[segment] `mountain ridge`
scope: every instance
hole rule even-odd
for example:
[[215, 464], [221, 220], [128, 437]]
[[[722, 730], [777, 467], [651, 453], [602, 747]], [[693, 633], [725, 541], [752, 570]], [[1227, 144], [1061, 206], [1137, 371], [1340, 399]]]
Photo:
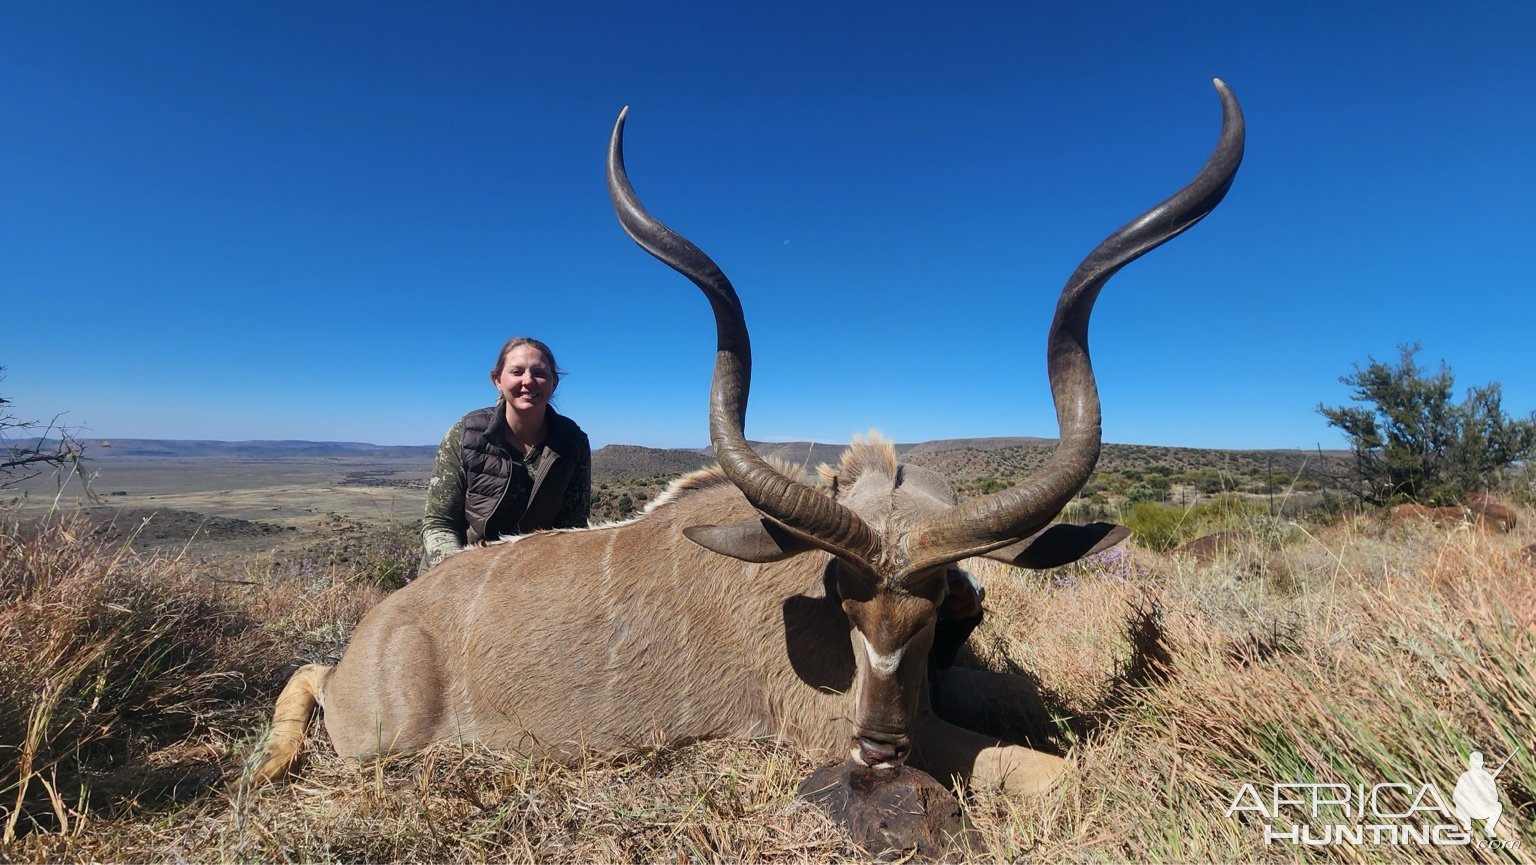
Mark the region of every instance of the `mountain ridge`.
[[[296, 440], [107, 439], [95, 438], [80, 440], [87, 461], [180, 459], [247, 460], [315, 459], [376, 460], [429, 465], [438, 446], [384, 446], [358, 442], [323, 442]], [[1034, 437], [981, 437], [974, 439], [946, 439], [893, 445], [902, 460], [932, 468], [959, 479], [1028, 474], [1044, 463], [1053, 451], [1057, 440]], [[1254, 449], [1193, 448], [1109, 443], [1103, 446], [1098, 472], [1165, 464], [1180, 470], [1204, 466], [1267, 468], [1295, 473], [1305, 466], [1314, 470], [1349, 457], [1346, 450]], [[596, 481], [673, 476], [713, 464], [714, 458], [711, 448], [655, 448], [639, 445], [609, 444], [593, 452], [593, 477]], [[847, 445], [800, 441], [796, 442], [751, 442], [759, 454], [812, 470], [821, 463], [835, 463]], [[37, 439], [10, 441], [12, 447], [37, 446]]]

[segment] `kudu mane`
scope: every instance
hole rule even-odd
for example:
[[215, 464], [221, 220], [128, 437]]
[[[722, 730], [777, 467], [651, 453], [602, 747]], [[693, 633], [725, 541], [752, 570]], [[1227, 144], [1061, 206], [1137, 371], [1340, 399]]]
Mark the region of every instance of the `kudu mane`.
[[894, 479], [899, 471], [898, 459], [893, 445], [875, 432], [871, 432], [869, 442], [855, 436], [851, 445], [843, 451], [836, 467], [824, 463], [817, 468], [817, 474], [821, 481], [834, 488], [851, 485], [868, 472], [875, 472]]

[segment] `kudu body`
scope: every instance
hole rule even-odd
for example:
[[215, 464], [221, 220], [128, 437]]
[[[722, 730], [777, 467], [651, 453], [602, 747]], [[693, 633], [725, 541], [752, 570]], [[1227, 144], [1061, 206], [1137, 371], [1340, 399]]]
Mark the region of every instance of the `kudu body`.
[[[983, 555], [1029, 567], [1052, 567], [1112, 544], [1125, 535], [1115, 527], [1050, 524], [1086, 481], [1099, 454], [1099, 405], [1086, 343], [1090, 307], [1106, 280], [1128, 262], [1182, 232], [1215, 207], [1233, 180], [1243, 150], [1242, 118], [1234, 97], [1217, 81], [1223, 107], [1222, 138], [1207, 165], [1189, 186], [1099, 244], [1068, 282], [1048, 335], [1048, 364], [1062, 441], [1043, 469], [1013, 488], [961, 504], [945, 479], [920, 467], [899, 465], [889, 446], [855, 443], [820, 487], [758, 457], [743, 435], [751, 352], [736, 292], [708, 256], [646, 214], [631, 190], [622, 162], [622, 113], [609, 148], [609, 185], [621, 223], [635, 241], [699, 285], [714, 308], [719, 341], [709, 423], [720, 467], [682, 479], [636, 520], [592, 529], [544, 532], [454, 555], [367, 614], [336, 668], [309, 666], [297, 673], [279, 698], [267, 760], [257, 776], [271, 779], [287, 773], [317, 702], [338, 752], [353, 756], [414, 749], [435, 741], [475, 741], [528, 754], [550, 755], [724, 736], [776, 736], [818, 753], [843, 753], [864, 765], [911, 763], [943, 780], [955, 777], [1024, 790], [1045, 788], [1062, 773], [1064, 761], [942, 721], [929, 705], [928, 655], [949, 572], [965, 557]], [[984, 713], [989, 696], [1011, 691], [1006, 676], [955, 669], [943, 683], [955, 717]]]

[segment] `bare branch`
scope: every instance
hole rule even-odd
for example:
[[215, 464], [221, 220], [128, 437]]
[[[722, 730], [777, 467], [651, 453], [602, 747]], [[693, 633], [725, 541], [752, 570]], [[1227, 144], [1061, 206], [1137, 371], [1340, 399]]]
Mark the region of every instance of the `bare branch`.
[[[31, 432], [40, 425], [34, 421], [19, 421], [11, 412], [0, 413], [0, 489], [8, 488], [42, 473], [44, 467], [61, 469], [71, 465], [84, 478], [84, 473], [79, 471], [84, 449], [76, 437], [76, 430], [61, 424], [61, 415], [57, 415], [44, 426], [40, 434], [13, 443], [7, 440], [7, 431]], [[0, 409], [12, 405], [10, 400], [0, 396]], [[0, 366], [0, 381], [4, 380], [4, 368]]]

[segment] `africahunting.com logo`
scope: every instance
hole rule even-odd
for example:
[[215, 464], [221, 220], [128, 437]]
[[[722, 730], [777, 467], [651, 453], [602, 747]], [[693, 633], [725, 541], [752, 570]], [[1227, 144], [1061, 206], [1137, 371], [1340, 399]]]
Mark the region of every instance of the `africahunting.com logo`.
[[1384, 782], [1375, 784], [1301, 783], [1242, 784], [1225, 812], [1228, 819], [1247, 813], [1260, 819], [1266, 845], [1286, 844], [1311, 846], [1418, 845], [1474, 846], [1492, 849], [1512, 849], [1520, 839], [1498, 835], [1496, 829], [1503, 812], [1497, 778], [1518, 751], [1518, 747], [1490, 773], [1480, 751], [1471, 751], [1467, 758], [1468, 769], [1460, 775], [1448, 800], [1433, 783]]

